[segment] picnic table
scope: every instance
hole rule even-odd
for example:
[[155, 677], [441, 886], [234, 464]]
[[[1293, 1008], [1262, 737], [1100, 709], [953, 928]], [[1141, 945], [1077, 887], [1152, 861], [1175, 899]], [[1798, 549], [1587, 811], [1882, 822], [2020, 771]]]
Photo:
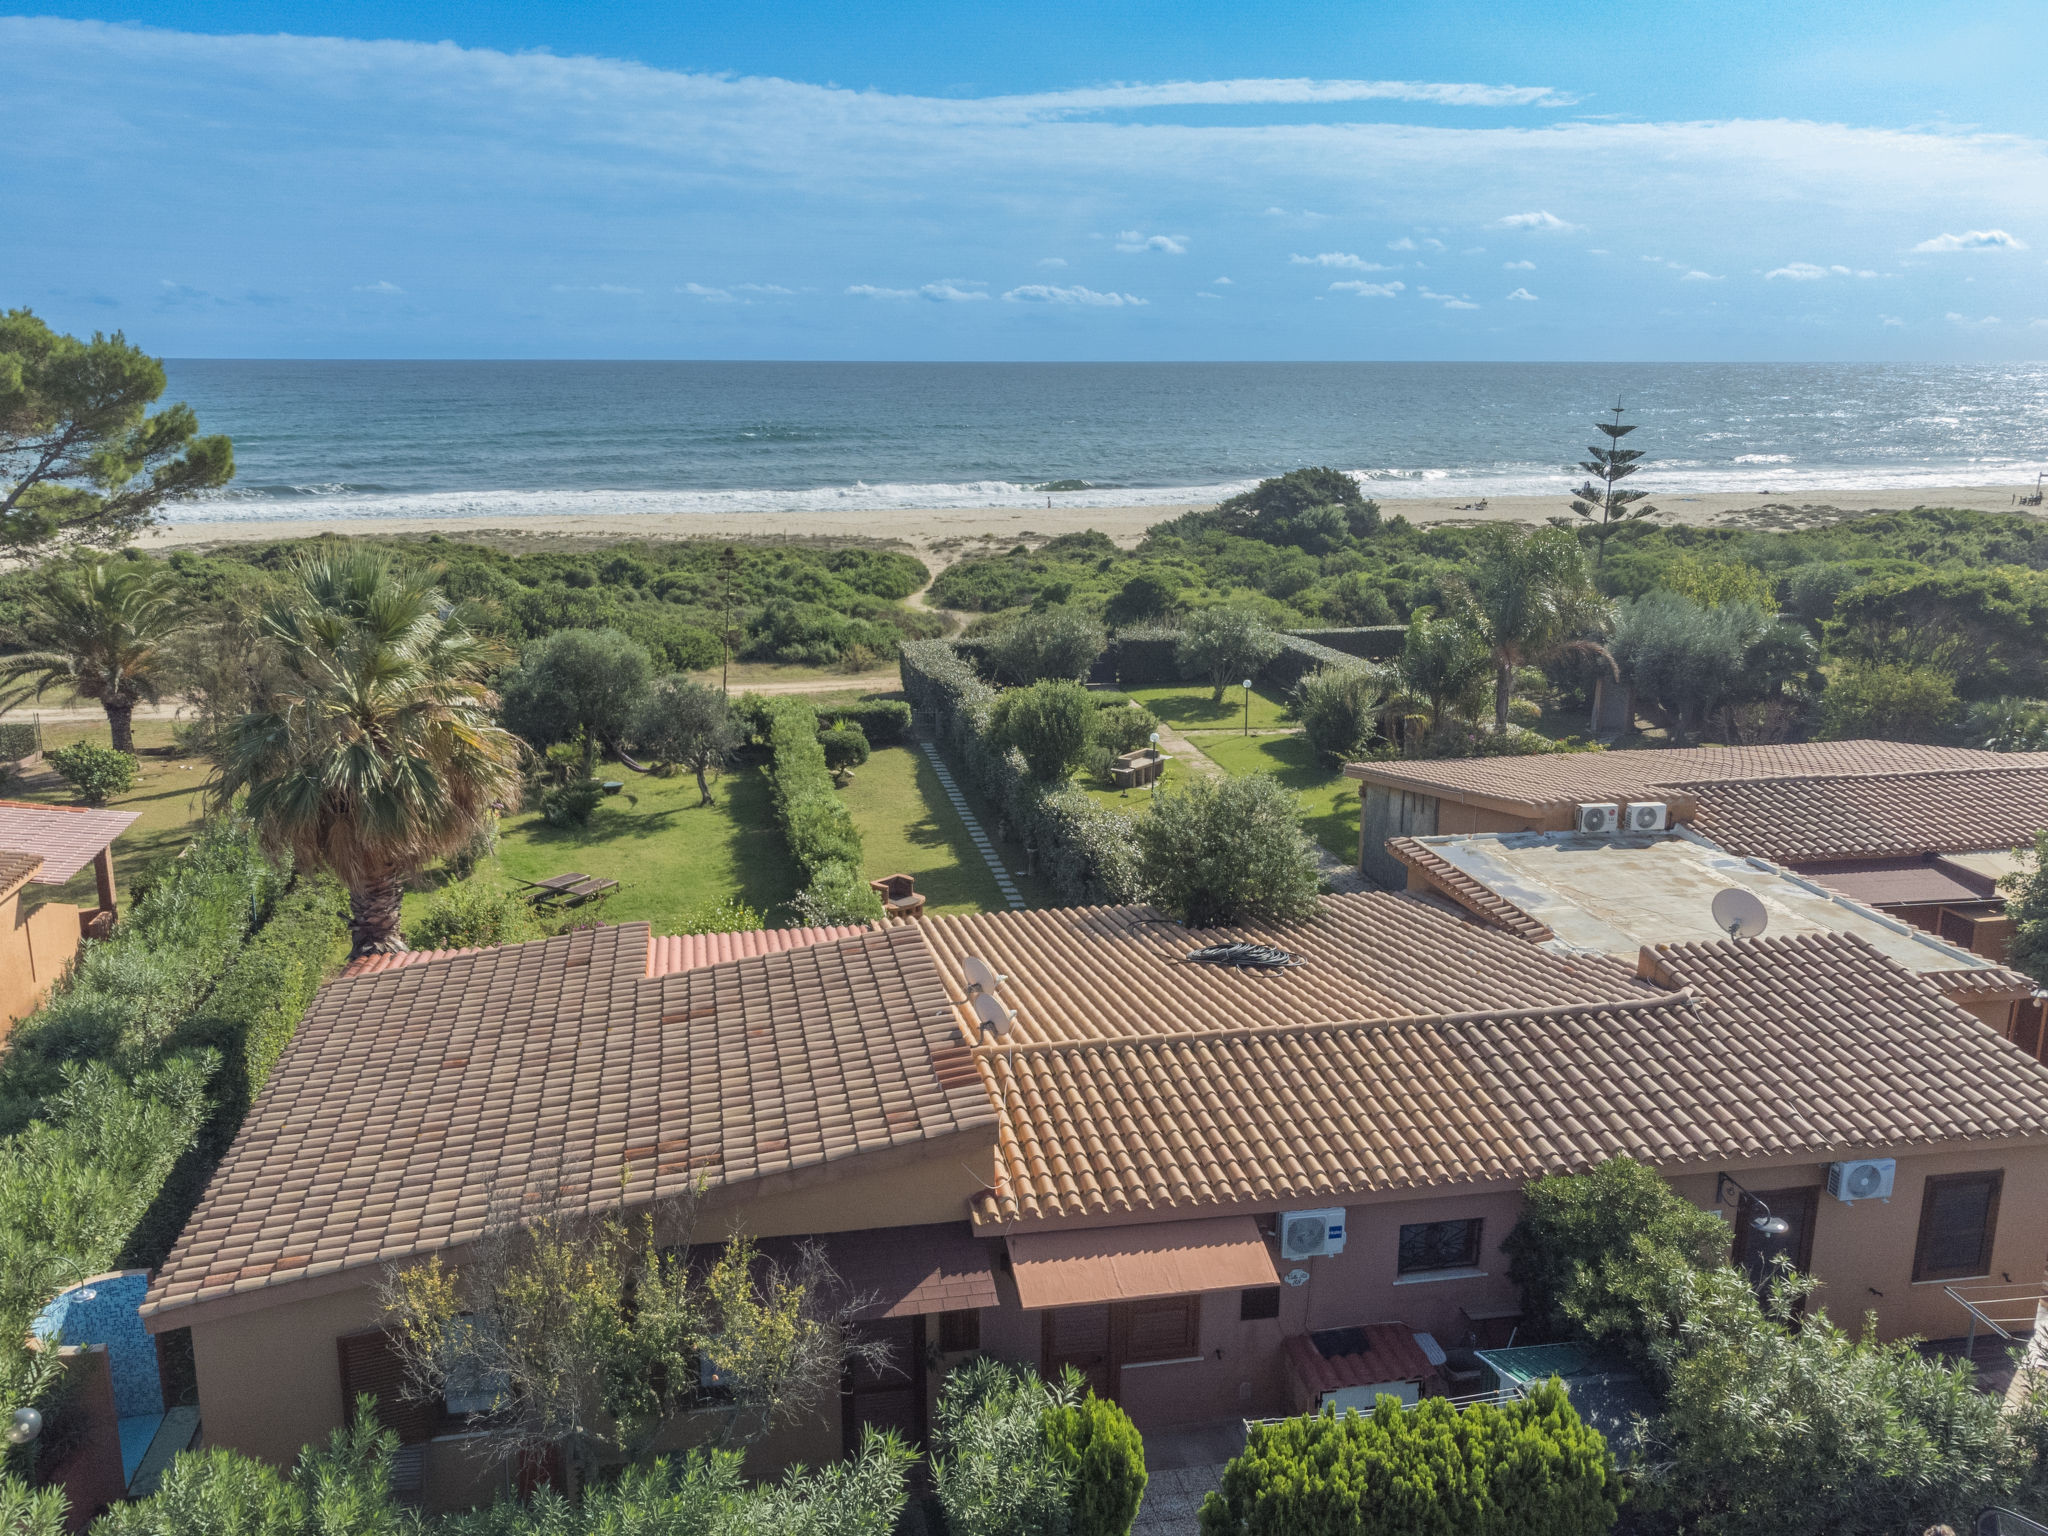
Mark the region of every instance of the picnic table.
[[616, 880], [588, 876], [579, 872], [570, 872], [535, 881], [520, 881], [516, 882], [537, 892], [533, 899], [537, 903], [561, 899], [581, 901], [606, 894], [618, 888], [619, 884]]

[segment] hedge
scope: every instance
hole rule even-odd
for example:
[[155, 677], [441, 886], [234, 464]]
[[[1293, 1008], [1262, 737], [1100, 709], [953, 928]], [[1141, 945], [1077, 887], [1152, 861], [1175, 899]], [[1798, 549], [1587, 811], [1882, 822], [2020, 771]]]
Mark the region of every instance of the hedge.
[[1407, 629], [1403, 624], [1358, 627], [1296, 630], [1288, 632], [1295, 638], [1323, 645], [1355, 658], [1373, 661], [1388, 661], [1398, 659], [1403, 651]]
[[861, 731], [871, 746], [895, 744], [909, 735], [912, 717], [911, 705], [899, 700], [875, 699], [817, 710], [820, 726], [829, 727], [851, 722]]
[[[1171, 627], [1146, 627], [1124, 630], [1111, 640], [1109, 650], [1117, 686], [1126, 688], [1189, 681], [1178, 664], [1176, 652], [1181, 632]], [[1278, 692], [1287, 693], [1308, 673], [1328, 667], [1356, 666], [1365, 652], [1323, 642], [1322, 636], [1378, 635], [1380, 630], [1355, 630], [1282, 632], [1280, 652], [1258, 672], [1259, 681]], [[1395, 626], [1392, 655], [1398, 655], [1405, 629]]]
[[[842, 895], [849, 889], [848, 874], [857, 887], [864, 863], [861, 839], [850, 814], [838, 794], [819, 739], [819, 717], [815, 708], [798, 697], [772, 700], [765, 705], [772, 799], [790, 851], [811, 885], [821, 884]], [[872, 916], [880, 917], [879, 899], [875, 900]]]
[[39, 723], [34, 721], [0, 722], [0, 762], [10, 762], [29, 757], [41, 750], [41, 735]]
[[1501, 1406], [1481, 1403], [1459, 1411], [1438, 1397], [1407, 1410], [1383, 1396], [1371, 1414], [1320, 1415], [1252, 1426], [1245, 1451], [1225, 1468], [1221, 1488], [1208, 1495], [1200, 1511], [1201, 1536], [1601, 1536], [1615, 1525], [1621, 1493], [1612, 1456], [1603, 1436], [1582, 1422], [1562, 1384], [1552, 1378], [1523, 1399]]
[[989, 723], [998, 691], [981, 681], [951, 645], [942, 641], [905, 642], [898, 654], [904, 690], [913, 708], [925, 714], [940, 745], [951, 753], [965, 777], [985, 801], [997, 808], [1006, 827], [1032, 849], [1038, 870], [1064, 899], [1075, 902], [1126, 902], [1139, 900], [1138, 859], [1133, 820], [1071, 786], [1048, 790], [1029, 779], [1021, 754], [993, 743]]

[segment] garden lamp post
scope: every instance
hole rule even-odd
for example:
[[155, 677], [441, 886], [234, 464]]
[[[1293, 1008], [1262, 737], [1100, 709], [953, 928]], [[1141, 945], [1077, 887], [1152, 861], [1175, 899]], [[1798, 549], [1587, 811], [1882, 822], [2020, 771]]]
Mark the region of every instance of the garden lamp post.
[[1243, 679], [1242, 687], [1244, 691], [1244, 736], [1248, 738], [1249, 732], [1249, 704], [1250, 694], [1253, 684], [1252, 678]]
[[[1149, 740], [1152, 751], [1156, 757], [1159, 749], [1160, 735], [1157, 731], [1150, 733]], [[1163, 776], [1163, 769], [1162, 774], [1154, 776], [1147, 784], [1148, 796], [1155, 790], [1158, 777]]]

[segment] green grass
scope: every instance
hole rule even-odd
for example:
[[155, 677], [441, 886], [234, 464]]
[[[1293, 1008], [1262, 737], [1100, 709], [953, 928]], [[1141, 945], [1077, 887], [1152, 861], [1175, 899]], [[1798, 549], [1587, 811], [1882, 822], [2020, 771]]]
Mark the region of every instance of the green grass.
[[[1180, 730], [1243, 727], [1246, 713], [1244, 689], [1234, 684], [1226, 688], [1222, 702], [1212, 701], [1209, 687], [1199, 684], [1166, 684], [1122, 690], [1168, 724]], [[1278, 728], [1292, 723], [1282, 719], [1283, 700], [1262, 689], [1253, 688], [1250, 703], [1250, 725], [1253, 730]]]
[[[1135, 817], [1146, 814], [1153, 788], [1145, 787], [1122, 790], [1107, 786], [1083, 772], [1075, 777], [1073, 782], [1101, 804]], [[1161, 778], [1155, 782], [1155, 787], [1170, 789], [1179, 788], [1195, 775], [1195, 770], [1189, 767], [1182, 755], [1169, 753]]]
[[1201, 739], [1204, 752], [1233, 776], [1268, 772], [1297, 793], [1303, 812], [1305, 829], [1326, 851], [1349, 864], [1358, 859], [1361, 804], [1358, 785], [1337, 771], [1321, 768], [1306, 741], [1300, 736], [1237, 738], [1221, 736]]
[[[1008, 905], [920, 747], [878, 747], [842, 794], [862, 838], [868, 878], [904, 872], [915, 877], [917, 890], [927, 896], [927, 914], [1008, 910]], [[1021, 849], [998, 843], [996, 847], [1029, 905], [1049, 905], [1050, 897], [1037, 879], [1016, 873], [1023, 865]], [[992, 826], [983, 818], [984, 830], [993, 836]]]
[[[532, 881], [570, 872], [620, 881], [621, 888], [601, 905], [604, 922], [651, 921], [657, 933], [672, 932], [694, 910], [732, 895], [745, 902], [772, 925], [797, 888], [798, 875], [773, 816], [765, 770], [760, 764], [738, 764], [713, 783], [714, 805], [701, 808], [695, 778], [685, 773], [664, 780], [609, 765], [602, 772], [625, 782], [624, 792], [604, 799], [586, 829], [550, 828], [536, 811], [522, 811], [503, 822], [497, 858], [480, 867], [480, 874]], [[409, 927], [423, 912], [435, 893], [416, 890], [405, 897], [403, 920]]]
[[[108, 808], [139, 813], [140, 818], [113, 842], [117, 897], [124, 908], [136, 877], [157, 862], [177, 855], [198, 829], [210, 765], [202, 758], [172, 756], [161, 750], [171, 746], [171, 721], [145, 720], [134, 723], [139, 768], [134, 788], [110, 802]], [[52, 722], [43, 726], [46, 751], [88, 739], [107, 745], [111, 735], [104, 722]], [[89, 864], [61, 888], [31, 887], [38, 904], [45, 900], [88, 906], [97, 905], [95, 878]], [[19, 781], [0, 787], [0, 797], [62, 806], [80, 804], [68, 783], [33, 788]]]

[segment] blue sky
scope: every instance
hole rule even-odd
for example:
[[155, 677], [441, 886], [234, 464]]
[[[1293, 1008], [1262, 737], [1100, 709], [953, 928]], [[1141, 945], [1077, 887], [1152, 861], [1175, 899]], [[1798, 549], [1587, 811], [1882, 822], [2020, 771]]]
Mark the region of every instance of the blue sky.
[[118, 327], [165, 355], [421, 357], [1783, 359], [2016, 360], [2048, 356], [2048, 6], [2028, 5], [1215, 4], [623, 4], [136, 4], [0, 20], [0, 171], [12, 227], [0, 246], [0, 297], [75, 330]]

